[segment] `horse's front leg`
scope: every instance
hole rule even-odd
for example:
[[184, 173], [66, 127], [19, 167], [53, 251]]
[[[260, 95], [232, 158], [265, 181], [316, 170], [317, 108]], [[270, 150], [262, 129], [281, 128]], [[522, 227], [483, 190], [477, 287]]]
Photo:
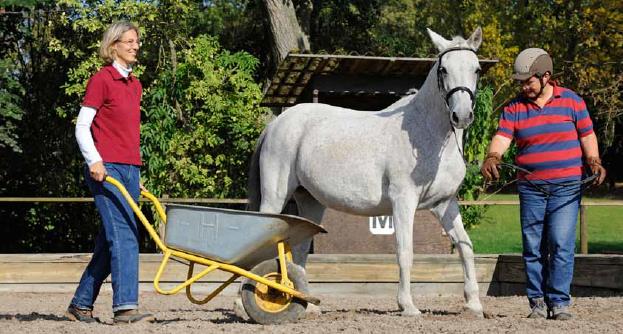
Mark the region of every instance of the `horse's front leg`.
[[410, 284], [410, 277], [413, 260], [413, 221], [415, 212], [417, 205], [415, 196], [402, 196], [393, 200], [393, 215], [397, 245], [397, 258], [399, 266], [399, 275], [398, 304], [402, 312], [401, 315], [406, 316], [416, 316], [421, 313], [415, 306], [411, 295]]
[[444, 229], [450, 238], [452, 243], [459, 252], [462, 261], [464, 277], [464, 295], [466, 302], [465, 309], [479, 317], [483, 317], [483, 309], [479, 297], [479, 291], [475, 269], [473, 248], [472, 243], [464, 228], [458, 205], [457, 200], [454, 198], [448, 201], [440, 203], [437, 207], [433, 208], [433, 212], [439, 218]]

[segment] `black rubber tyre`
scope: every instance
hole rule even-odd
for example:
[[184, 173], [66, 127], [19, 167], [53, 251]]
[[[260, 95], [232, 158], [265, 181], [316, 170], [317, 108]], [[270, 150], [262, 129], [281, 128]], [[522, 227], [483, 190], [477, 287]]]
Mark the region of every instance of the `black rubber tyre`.
[[[242, 285], [241, 297], [244, 308], [250, 318], [254, 321], [260, 324], [278, 324], [288, 322], [294, 322], [304, 315], [307, 306], [307, 302], [296, 298], [248, 278], [243, 278]], [[251, 271], [257, 275], [273, 281], [280, 282], [281, 276], [278, 260], [272, 259], [263, 262], [255, 266]], [[287, 262], [287, 268], [288, 278], [293, 284], [293, 289], [308, 294], [308, 283], [303, 268], [293, 263]]]

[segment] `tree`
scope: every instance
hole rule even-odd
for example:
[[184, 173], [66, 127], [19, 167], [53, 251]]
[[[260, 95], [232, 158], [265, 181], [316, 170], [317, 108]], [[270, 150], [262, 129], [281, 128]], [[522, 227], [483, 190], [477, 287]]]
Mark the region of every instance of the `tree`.
[[[83, 160], [78, 151], [73, 134], [75, 119], [87, 79], [101, 64], [95, 53], [103, 30], [113, 20], [126, 19], [139, 24], [143, 41], [139, 65], [134, 69], [145, 87], [144, 101], [145, 139], [142, 147], [146, 165], [143, 169], [148, 185], [162, 193], [193, 196], [243, 196], [245, 180], [245, 163], [266, 111], [257, 105], [260, 98], [258, 83], [270, 76], [268, 69], [289, 51], [333, 52], [393, 56], [435, 56], [436, 52], [424, 32], [427, 26], [446, 36], [469, 33], [480, 24], [485, 38], [478, 56], [501, 59], [481, 80], [481, 95], [477, 109], [478, 121], [469, 131], [468, 140], [480, 139], [495, 128], [502, 105], [516, 94], [517, 88], [510, 79], [513, 58], [523, 48], [537, 46], [548, 50], [554, 58], [555, 73], [562, 84], [577, 91], [585, 98], [597, 132], [610, 176], [620, 179], [623, 175], [619, 166], [623, 163], [622, 116], [623, 2], [614, 0], [487, 1], [481, 0], [430, 1], [418, 0], [291, 0], [287, 1], [219, 0], [198, 2], [186, 0], [147, 1], [45, 0], [0, 0], [0, 80], [0, 196], [86, 196], [88, 192], [81, 179]], [[1, 251], [88, 251], [97, 228], [95, 209], [81, 204], [67, 205], [19, 204], [0, 208], [0, 229]], [[477, 170], [467, 179], [461, 195], [468, 199], [482, 184]], [[469, 161], [480, 158], [487, 139], [467, 143], [465, 151]], [[272, 28], [265, 29], [264, 23], [272, 23], [286, 46], [269, 48]], [[267, 5], [284, 7], [287, 15], [270, 18]], [[291, 28], [280, 33], [276, 22], [283, 19]], [[204, 63], [195, 60], [198, 54], [209, 54], [211, 58]], [[304, 47], [306, 35], [311, 46]]]
[[263, 0], [268, 19], [267, 25], [270, 32], [271, 40], [271, 47], [272, 63], [276, 68], [287, 55], [291, 51], [304, 52], [310, 50], [308, 38], [303, 32], [298, 22], [294, 5], [292, 0]]
[[[260, 91], [253, 78], [258, 64], [256, 59], [245, 53], [231, 53], [221, 49], [216, 41], [207, 37], [195, 38], [196, 25], [208, 21], [196, 19], [210, 12], [199, 10], [196, 2], [182, 0], [168, 1], [117, 1], [113, 2], [62, 0], [54, 3], [36, 2], [30, 7], [11, 6], [8, 11], [20, 14], [14, 16], [0, 15], [3, 38], [0, 52], [2, 87], [0, 91], [0, 103], [4, 103], [0, 119], [15, 126], [7, 136], [24, 152], [4, 146], [0, 147], [0, 196], [89, 196], [82, 179], [83, 161], [74, 139], [74, 122], [87, 80], [102, 64], [97, 55], [98, 44], [104, 29], [113, 21], [124, 19], [138, 24], [143, 42], [139, 63], [133, 70], [144, 86], [144, 119], [167, 122], [143, 124], [159, 138], [142, 146], [145, 161], [144, 175], [166, 175], [159, 184], [147, 182], [160, 192], [180, 196], [239, 197], [244, 193], [246, 164], [261, 124], [264, 109], [259, 107]], [[0, 206], [0, 239], [0, 252], [89, 251], [98, 228], [96, 212], [91, 204], [28, 204]], [[198, 189], [209, 182], [214, 182], [213, 188]], [[157, 165], [156, 154], [164, 159], [163, 164]], [[159, 112], [167, 113], [163, 118], [153, 117]], [[207, 125], [208, 129], [199, 132], [200, 127]], [[194, 157], [183, 161], [182, 156]], [[210, 144], [196, 145], [202, 141]]]
[[333, 0], [315, 0], [313, 4], [312, 16], [309, 20], [311, 41], [313, 49], [318, 53], [326, 52], [344, 54], [354, 54], [366, 55], [374, 52], [370, 44], [375, 42], [376, 38], [372, 29], [377, 23], [380, 18], [380, 13], [385, 1], [375, 0], [355, 0], [351, 1]]
[[[257, 59], [244, 52], [231, 53], [223, 50], [214, 38], [200, 36], [189, 40], [189, 47], [181, 51], [176, 68], [162, 71], [146, 93], [144, 105], [145, 117], [142, 129], [142, 143], [143, 158], [146, 163], [144, 176], [149, 187], [158, 194], [167, 194], [177, 197], [244, 197], [246, 193], [247, 162], [253, 150], [255, 141], [264, 125], [266, 109], [259, 107], [262, 95], [259, 86], [254, 82], [253, 75], [258, 65]], [[184, 122], [176, 121], [176, 107], [182, 111]]]
[[[0, 148], [0, 152], [9, 150], [18, 153], [22, 151], [18, 143], [17, 127], [23, 116], [23, 111], [20, 106], [21, 104], [21, 98], [25, 93], [23, 88], [20, 83], [14, 75], [14, 68], [11, 59], [0, 59]], [[4, 179], [0, 176], [0, 180]]]

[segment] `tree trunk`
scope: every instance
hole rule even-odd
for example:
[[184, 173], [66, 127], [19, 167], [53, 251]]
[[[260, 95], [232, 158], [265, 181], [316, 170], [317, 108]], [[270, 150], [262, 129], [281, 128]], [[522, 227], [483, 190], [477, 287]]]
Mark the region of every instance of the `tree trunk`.
[[268, 26], [272, 39], [271, 46], [272, 63], [275, 70], [289, 52], [304, 52], [310, 49], [308, 38], [303, 32], [298, 22], [296, 15], [296, 11], [294, 6], [292, 0], [263, 0], [268, 16]]

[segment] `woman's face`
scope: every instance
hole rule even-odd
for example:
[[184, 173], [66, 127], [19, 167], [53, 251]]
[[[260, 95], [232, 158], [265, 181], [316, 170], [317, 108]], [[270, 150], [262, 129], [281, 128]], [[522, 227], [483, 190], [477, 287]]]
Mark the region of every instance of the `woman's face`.
[[140, 47], [140, 42], [136, 31], [132, 29], [123, 33], [120, 39], [113, 44], [112, 48], [115, 50], [114, 55], [114, 60], [124, 67], [128, 67], [133, 64], [137, 61], [137, 57], [138, 51]]

